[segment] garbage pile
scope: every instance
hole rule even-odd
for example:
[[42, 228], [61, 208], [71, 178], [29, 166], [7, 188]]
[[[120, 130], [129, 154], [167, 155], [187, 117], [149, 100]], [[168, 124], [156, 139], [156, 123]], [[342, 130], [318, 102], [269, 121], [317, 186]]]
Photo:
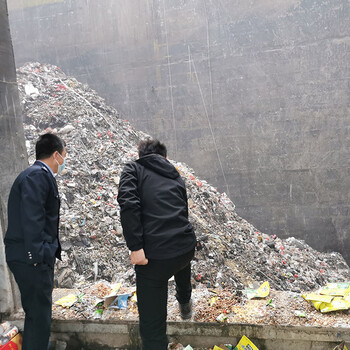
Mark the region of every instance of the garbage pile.
[[[30, 160], [34, 161], [34, 145], [38, 135], [51, 129], [67, 142], [67, 172], [57, 178], [61, 199], [61, 214], [60, 229], [63, 252], [63, 261], [57, 263], [56, 286], [70, 288], [101, 279], [113, 282], [121, 282], [125, 285], [134, 286], [134, 271], [129, 261], [129, 253], [123, 238], [117, 197], [119, 177], [125, 163], [137, 158], [137, 143], [149, 135], [135, 129], [89, 87], [66, 75], [57, 66], [29, 63], [17, 71], [20, 94], [24, 109], [25, 137]], [[303, 241], [292, 237], [285, 240], [263, 233], [236, 214], [234, 204], [226, 195], [196, 176], [193, 170], [185, 164], [172, 161], [186, 182], [188, 192], [190, 219], [195, 228], [200, 245], [193, 266], [193, 284], [199, 286], [242, 290], [248, 286], [253, 287], [267, 280], [273, 289], [299, 292], [315, 289], [329, 282], [343, 282], [349, 279], [350, 270], [340, 253], [322, 253], [313, 249]]]

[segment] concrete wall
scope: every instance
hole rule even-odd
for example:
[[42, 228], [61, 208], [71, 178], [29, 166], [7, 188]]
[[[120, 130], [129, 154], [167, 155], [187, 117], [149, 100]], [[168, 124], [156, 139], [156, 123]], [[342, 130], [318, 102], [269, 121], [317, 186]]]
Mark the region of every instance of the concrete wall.
[[[223, 343], [237, 344], [242, 336], [246, 335], [260, 350], [331, 350], [342, 341], [350, 342], [350, 328], [338, 328], [287, 326], [244, 324], [229, 324], [186, 322], [169, 322], [167, 328], [168, 340], [179, 342], [184, 345], [190, 344], [193, 348], [206, 348]], [[62, 349], [66, 348], [72, 350], [94, 350], [98, 349], [105, 350], [124, 349], [137, 350], [141, 348], [137, 322], [117, 321], [113, 322], [103, 321], [90, 321], [54, 320], [52, 326], [52, 339], [60, 342]], [[14, 322], [21, 329], [23, 322], [18, 321]]]
[[9, 26], [7, 7], [6, 0], [0, 0], [0, 151], [0, 224], [0, 313], [9, 313], [15, 306], [14, 301], [19, 299], [13, 298], [13, 294], [15, 290], [10, 284], [14, 282], [10, 278], [5, 259], [3, 237], [6, 226], [6, 213], [7, 201], [10, 188], [17, 174], [28, 165], [23, 130], [23, 125], [16, 78], [15, 64]]
[[169, 145], [170, 157], [189, 163], [199, 175], [229, 194], [236, 205], [238, 213], [266, 233], [303, 238], [314, 247], [321, 250], [338, 250], [350, 261], [349, 237], [350, 211], [350, 180], [348, 163], [350, 140], [350, 93], [350, 5], [348, 0], [103, 0], [96, 1], [82, 0], [11, 0], [10, 14], [17, 65], [32, 60], [56, 64], [80, 80], [88, 83], [121, 112], [122, 117], [131, 120], [136, 127], [162, 139]]

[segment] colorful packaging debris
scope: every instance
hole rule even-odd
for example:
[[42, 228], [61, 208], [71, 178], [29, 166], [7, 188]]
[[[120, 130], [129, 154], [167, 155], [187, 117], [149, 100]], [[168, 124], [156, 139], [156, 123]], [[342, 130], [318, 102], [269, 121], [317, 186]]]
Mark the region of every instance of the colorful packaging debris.
[[22, 341], [22, 336], [17, 332], [19, 332], [18, 328], [7, 321], [0, 324], [0, 350], [21, 350], [22, 346], [21, 347]]
[[270, 292], [270, 289], [269, 284], [266, 280], [258, 289], [246, 289], [247, 298], [249, 299], [258, 298], [264, 298], [268, 296]]
[[0, 350], [22, 350], [22, 335], [20, 334], [16, 334], [16, 335], [4, 345], [0, 347]]
[[315, 308], [323, 313], [327, 313], [333, 311], [346, 310], [350, 309], [350, 281], [345, 283], [329, 283], [324, 287], [314, 293], [304, 294], [302, 295], [304, 299], [311, 303]]
[[259, 350], [247, 337], [243, 335], [240, 341], [234, 349], [235, 350]]
[[56, 300], [55, 304], [60, 305], [63, 307], [70, 307], [77, 302], [78, 298], [75, 294], [70, 294], [60, 298], [57, 302]]

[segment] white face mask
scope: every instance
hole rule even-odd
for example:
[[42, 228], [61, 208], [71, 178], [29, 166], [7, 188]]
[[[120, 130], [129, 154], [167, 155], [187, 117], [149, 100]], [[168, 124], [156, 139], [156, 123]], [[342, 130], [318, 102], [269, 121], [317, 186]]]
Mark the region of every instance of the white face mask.
[[58, 165], [57, 175], [61, 174], [62, 172], [65, 168], [66, 163], [65, 160], [60, 153], [58, 153], [61, 158], [63, 159], [63, 163], [62, 164], [58, 164], [60, 163], [56, 160], [58, 159], [55, 159]]

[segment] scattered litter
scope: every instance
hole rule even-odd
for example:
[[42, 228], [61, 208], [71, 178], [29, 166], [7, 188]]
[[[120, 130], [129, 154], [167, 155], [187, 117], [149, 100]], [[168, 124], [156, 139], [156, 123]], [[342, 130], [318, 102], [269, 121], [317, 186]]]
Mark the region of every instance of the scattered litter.
[[73, 304], [77, 302], [78, 298], [75, 294], [70, 294], [61, 298], [57, 301], [56, 300], [55, 304], [60, 305], [63, 307], [68, 307], [68, 308], [72, 306]]
[[104, 297], [104, 305], [106, 308], [114, 302], [118, 295], [119, 294], [117, 294], [122, 284], [120, 281], [119, 283], [112, 287], [112, 289], [110, 293]]
[[7, 321], [0, 324], [0, 349], [3, 350], [20, 350], [21, 348], [22, 340], [22, 336], [17, 332], [19, 332], [18, 328], [10, 323], [10, 322]]
[[247, 298], [249, 299], [258, 298], [264, 298], [269, 295], [270, 291], [269, 283], [268, 282], [264, 282], [258, 289], [246, 289]]
[[336, 346], [333, 350], [347, 350], [347, 348], [345, 344], [345, 341], [342, 342], [342, 343]]
[[189, 345], [188, 345], [183, 349], [186, 350], [193, 350], [193, 348]]
[[94, 319], [100, 319], [102, 318], [103, 310], [102, 308], [99, 308], [95, 310], [94, 315]]
[[265, 304], [268, 306], [275, 308], [275, 304], [273, 302], [272, 304], [272, 299], [268, 299], [270, 300]]
[[36, 96], [39, 95], [39, 90], [32, 85], [33, 84], [29, 82], [29, 83], [24, 86], [24, 88], [26, 95], [32, 96]]
[[227, 315], [223, 313], [222, 313], [215, 319], [219, 322], [223, 322], [227, 319]]
[[323, 313], [327, 313], [332, 311], [345, 310], [350, 309], [350, 281], [345, 283], [329, 283], [324, 287], [320, 289], [315, 293], [303, 294], [303, 298], [312, 304], [315, 308]]
[[246, 349], [253, 350], [259, 350], [247, 337], [243, 335], [241, 339], [237, 345], [234, 350], [248, 350]]
[[306, 313], [304, 311], [296, 310], [295, 311], [295, 316], [299, 317], [304, 318], [306, 317]]
[[345, 282], [347, 283], [328, 283], [325, 287], [321, 288], [320, 293], [320, 294], [325, 295], [336, 296], [340, 296], [344, 297], [350, 293], [350, 282]]
[[230, 344], [221, 344], [218, 346], [215, 345], [213, 349], [214, 350], [233, 350], [233, 346]]
[[115, 308], [123, 310], [126, 310], [128, 306], [128, 298], [132, 295], [130, 294], [123, 294], [118, 296], [117, 297], [113, 302], [112, 302], [108, 308], [111, 309]]

